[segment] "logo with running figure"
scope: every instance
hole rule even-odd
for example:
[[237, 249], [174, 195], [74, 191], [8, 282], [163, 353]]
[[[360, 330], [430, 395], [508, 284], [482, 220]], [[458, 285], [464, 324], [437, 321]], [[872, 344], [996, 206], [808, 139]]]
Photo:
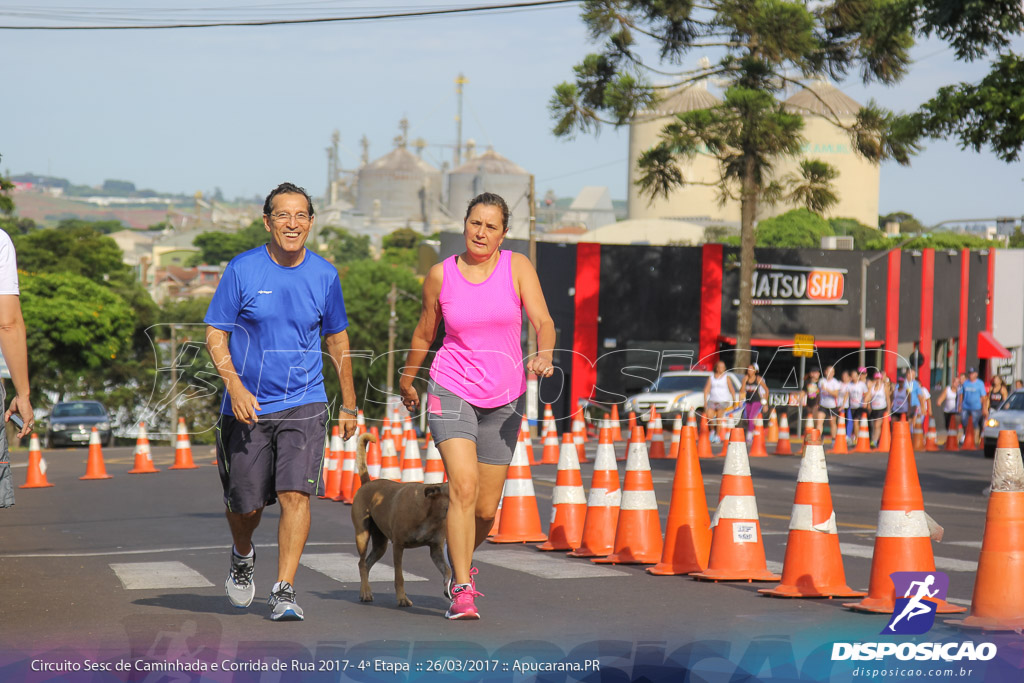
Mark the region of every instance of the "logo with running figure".
[[921, 635], [929, 631], [934, 623], [938, 600], [945, 600], [948, 592], [949, 578], [944, 572], [894, 572], [890, 575], [894, 585], [896, 598], [893, 616], [881, 634]]

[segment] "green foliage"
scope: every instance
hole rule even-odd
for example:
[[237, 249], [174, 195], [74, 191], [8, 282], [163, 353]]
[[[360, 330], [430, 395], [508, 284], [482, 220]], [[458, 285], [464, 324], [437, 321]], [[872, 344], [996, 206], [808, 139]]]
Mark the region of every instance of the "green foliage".
[[[396, 313], [395, 348], [395, 375], [391, 383], [397, 391], [399, 372], [404, 360], [419, 316], [422, 284], [408, 268], [370, 260], [351, 263], [339, 269], [347, 313], [350, 323], [348, 330], [352, 350], [372, 353], [373, 360], [354, 360], [353, 368], [359, 403], [368, 415], [381, 416], [386, 398], [389, 312], [388, 299], [392, 282], [396, 284], [399, 292], [395, 307]], [[336, 396], [338, 389], [337, 378], [325, 367], [325, 380], [330, 396]]]
[[900, 223], [900, 234], [910, 234], [927, 232], [927, 228], [917, 219], [912, 214], [902, 211], [898, 211], [879, 217], [879, 228], [884, 230], [886, 223], [893, 222]]
[[1008, 241], [1008, 247], [1013, 248], [1024, 248], [1024, 233], [1022, 233], [1021, 227], [1017, 226]]
[[417, 232], [409, 228], [401, 228], [383, 237], [382, 244], [385, 250], [390, 249], [414, 249], [422, 239], [422, 236]]
[[818, 215], [805, 208], [791, 210], [778, 216], [760, 221], [757, 228], [757, 247], [820, 248], [821, 237], [834, 234], [830, 224]]
[[[997, 248], [1003, 245], [1000, 242], [986, 239], [981, 236], [948, 232], [935, 232], [918, 237], [905, 244], [901, 249], [919, 249], [932, 248], [938, 250], [951, 250]], [[885, 237], [869, 241], [866, 245], [866, 250], [887, 250], [897, 246], [906, 236]]]
[[39, 228], [33, 219], [25, 217], [20, 218], [11, 216], [0, 215], [0, 228], [11, 235], [27, 234]]
[[248, 250], [266, 244], [269, 240], [269, 234], [261, 218], [255, 220], [247, 227], [234, 233], [220, 232], [206, 232], [199, 235], [193, 240], [193, 245], [200, 249], [200, 253], [191, 258], [188, 265], [209, 264], [213, 265], [229, 261], [235, 256]]
[[355, 261], [367, 259], [371, 256], [369, 235], [356, 235], [346, 229], [338, 227], [328, 227], [324, 232], [323, 236], [327, 244], [327, 258], [338, 266]]
[[76, 230], [82, 228], [91, 228], [96, 232], [102, 234], [108, 234], [126, 229], [127, 227], [118, 220], [97, 220], [93, 221], [75, 218], [69, 218], [58, 221], [56, 229], [61, 230]]
[[846, 236], [852, 236], [854, 239], [854, 248], [858, 250], [862, 250], [867, 248], [867, 244], [873, 240], [881, 239], [885, 236], [880, 230], [867, 226], [852, 218], [831, 218], [828, 222], [832, 228], [835, 235]]
[[22, 273], [20, 281], [22, 310], [26, 323], [30, 374], [35, 389], [55, 391], [62, 396], [104, 383], [108, 367], [120, 354], [131, 350], [133, 332], [136, 320], [135, 311], [117, 294], [81, 275], [69, 273], [40, 273]]
[[[0, 175], [0, 216], [8, 216], [13, 214], [15, 206], [13, 200], [8, 194], [14, 189], [14, 184], [6, 177]], [[0, 155], [0, 160], [2, 160], [2, 155]]]
[[39, 230], [23, 235], [13, 236], [20, 270], [32, 273], [67, 273], [82, 276], [96, 283], [115, 285], [128, 285], [134, 281], [134, 274], [131, 268], [123, 263], [121, 251], [114, 240], [101, 234], [90, 223], [73, 227]]

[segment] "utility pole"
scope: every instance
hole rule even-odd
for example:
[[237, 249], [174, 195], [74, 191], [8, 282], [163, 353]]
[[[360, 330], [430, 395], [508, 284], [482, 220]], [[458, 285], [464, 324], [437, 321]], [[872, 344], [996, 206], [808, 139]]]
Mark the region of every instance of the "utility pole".
[[[528, 204], [529, 212], [528, 234], [529, 254], [529, 259], [535, 270], [537, 270], [536, 217], [535, 177], [531, 173], [529, 184]], [[531, 426], [531, 435], [535, 437], [539, 430], [538, 414], [539, 386], [539, 379], [534, 375], [530, 374], [527, 378], [527, 403], [526, 408], [528, 421], [533, 425], [538, 425], [537, 429]], [[533, 358], [537, 352], [537, 338], [536, 331], [531, 323], [527, 321], [528, 334], [527, 343], [527, 358]]]
[[[170, 372], [171, 392], [172, 398], [170, 402], [171, 412], [171, 429], [176, 431], [178, 422], [178, 412], [177, 401], [175, 395], [177, 379], [177, 368], [176, 364], [177, 356], [177, 350], [176, 329], [175, 324], [170, 323]], [[174, 444], [174, 436], [170, 439]]]
[[462, 122], [463, 100], [463, 85], [469, 82], [467, 78], [460, 72], [455, 80], [457, 100], [456, 131], [456, 141], [454, 153], [454, 162], [453, 169], [461, 165], [462, 137]]
[[397, 287], [396, 283], [392, 283], [388, 298], [389, 307], [388, 338], [387, 375], [386, 385], [387, 389], [387, 393], [389, 397], [394, 393], [394, 383], [393, 381], [395, 369], [394, 356], [394, 350], [396, 335], [397, 315], [396, 311], [397, 293]]

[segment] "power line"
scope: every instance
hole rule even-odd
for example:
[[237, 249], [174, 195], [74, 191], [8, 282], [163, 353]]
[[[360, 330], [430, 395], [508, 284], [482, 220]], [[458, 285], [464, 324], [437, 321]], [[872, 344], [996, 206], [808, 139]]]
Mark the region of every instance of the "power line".
[[345, 16], [292, 19], [272, 19], [241, 21], [229, 21], [136, 25], [87, 25], [65, 26], [43, 25], [0, 25], [0, 30], [77, 31], [84, 30], [150, 30], [228, 27], [238, 27], [333, 23], [437, 16], [459, 14], [469, 14], [500, 11], [528, 10], [547, 6], [577, 3], [581, 0], [536, 0], [531, 2], [508, 3], [497, 5], [481, 5], [465, 7]]

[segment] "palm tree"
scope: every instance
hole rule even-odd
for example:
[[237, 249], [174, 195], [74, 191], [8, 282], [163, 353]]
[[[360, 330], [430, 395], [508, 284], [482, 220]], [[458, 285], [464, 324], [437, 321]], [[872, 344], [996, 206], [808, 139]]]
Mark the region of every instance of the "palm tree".
[[785, 182], [789, 190], [786, 200], [795, 205], [801, 205], [819, 216], [838, 203], [839, 199], [832, 182], [839, 176], [839, 171], [825, 162], [815, 159], [807, 159], [800, 162], [800, 174], [792, 173], [786, 176]]

